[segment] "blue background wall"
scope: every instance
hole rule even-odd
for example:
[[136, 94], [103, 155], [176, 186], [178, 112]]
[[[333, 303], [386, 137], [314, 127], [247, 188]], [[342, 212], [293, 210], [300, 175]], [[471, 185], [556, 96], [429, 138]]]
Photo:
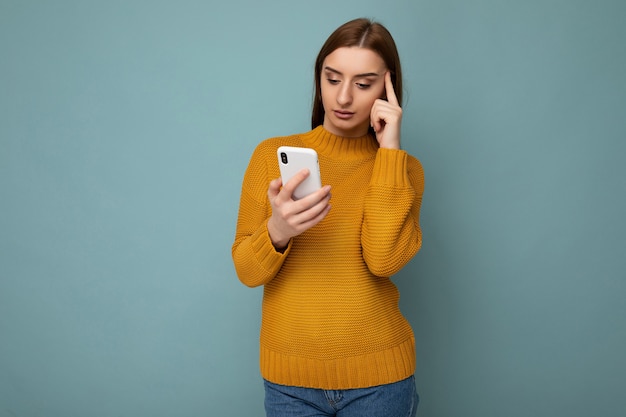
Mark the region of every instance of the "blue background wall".
[[418, 346], [417, 378], [422, 399], [421, 417], [622, 416], [626, 369], [626, 167], [626, 3], [620, 0], [505, 0], [263, 2], [235, 0], [218, 4], [207, 1], [0, 1], [0, 416], [261, 416], [263, 395], [257, 360], [261, 289], [249, 289], [239, 284], [229, 259], [242, 175], [253, 148], [262, 138], [308, 130], [313, 62], [319, 47], [334, 28], [353, 17], [370, 16], [384, 22], [395, 36], [402, 55], [406, 78], [404, 147], [422, 160], [428, 181], [423, 208], [424, 248], [395, 280], [402, 291], [401, 307], [415, 328]]

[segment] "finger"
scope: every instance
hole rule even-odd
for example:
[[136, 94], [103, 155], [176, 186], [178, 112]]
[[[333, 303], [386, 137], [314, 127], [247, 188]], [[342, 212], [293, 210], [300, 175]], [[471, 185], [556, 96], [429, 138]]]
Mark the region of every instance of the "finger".
[[316, 191], [311, 193], [308, 195], [298, 200], [298, 204], [299, 202], [305, 210], [317, 204], [321, 201], [325, 199], [329, 199], [330, 195], [331, 185], [325, 185]]
[[375, 132], [379, 132], [382, 128], [384, 120], [384, 117], [381, 116], [380, 106], [385, 102], [381, 99], [376, 101], [372, 107], [370, 117], [371, 125]]
[[282, 192], [285, 193], [288, 198], [292, 198], [294, 192], [297, 187], [308, 177], [310, 173], [308, 169], [303, 169], [298, 172], [285, 184], [283, 184]]
[[[307, 229], [320, 221], [330, 209], [330, 196], [328, 193], [325, 197], [318, 201], [314, 205], [306, 207], [308, 208], [294, 215], [294, 219], [295, 223], [304, 228]], [[302, 202], [302, 200], [299, 200], [298, 203]]]
[[300, 225], [306, 230], [316, 225], [324, 219], [329, 212], [331, 208], [330, 204], [327, 204], [323, 206], [322, 205], [321, 209], [316, 215], [305, 222]]
[[281, 178], [278, 178], [271, 181], [268, 188], [268, 197], [271, 199], [277, 196], [280, 191], [281, 185], [282, 187], [282, 182]]
[[391, 78], [391, 74], [388, 70], [385, 75], [385, 90], [388, 102], [397, 106], [399, 106], [399, 104], [393, 85]]

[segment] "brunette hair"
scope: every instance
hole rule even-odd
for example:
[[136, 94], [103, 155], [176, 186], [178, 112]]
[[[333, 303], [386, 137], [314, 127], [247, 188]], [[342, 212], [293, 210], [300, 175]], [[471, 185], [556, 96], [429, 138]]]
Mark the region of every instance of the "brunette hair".
[[391, 74], [391, 79], [398, 102], [402, 105], [402, 74], [399, 56], [396, 45], [390, 33], [382, 24], [366, 18], [359, 18], [343, 24], [332, 33], [321, 48], [315, 63], [315, 89], [312, 114], [312, 129], [323, 124], [325, 112], [323, 106], [321, 94], [321, 78], [322, 68], [325, 58], [335, 50], [342, 47], [357, 47], [369, 49], [375, 52], [382, 58]]

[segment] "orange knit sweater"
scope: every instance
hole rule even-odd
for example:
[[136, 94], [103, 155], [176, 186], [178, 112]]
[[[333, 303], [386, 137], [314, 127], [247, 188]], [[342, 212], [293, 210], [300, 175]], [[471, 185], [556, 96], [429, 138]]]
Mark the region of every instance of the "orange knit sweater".
[[[412, 329], [398, 308], [399, 293], [389, 277], [401, 269], [418, 251], [422, 242], [419, 217], [424, 184], [423, 171], [419, 161], [401, 150], [380, 149], [373, 137], [349, 138], [337, 137], [320, 126], [307, 133], [264, 140], [254, 151], [244, 177], [235, 239], [231, 251], [239, 279], [249, 287], [264, 285], [260, 347], [261, 374], [266, 379], [277, 384], [327, 389], [343, 389], [362, 388], [400, 381], [412, 375], [415, 368], [415, 349]], [[275, 150], [281, 145], [309, 147], [318, 151], [322, 182], [331, 185], [331, 211], [322, 222], [291, 240], [284, 253], [274, 250], [266, 226], [272, 210], [267, 197], [268, 182], [280, 176]]]

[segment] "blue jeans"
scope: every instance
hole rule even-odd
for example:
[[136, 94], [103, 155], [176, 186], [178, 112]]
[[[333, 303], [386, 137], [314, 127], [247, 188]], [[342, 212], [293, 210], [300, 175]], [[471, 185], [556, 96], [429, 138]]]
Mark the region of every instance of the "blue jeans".
[[367, 388], [344, 390], [326, 390], [279, 385], [265, 380], [265, 408], [267, 417], [394, 417], [415, 417], [419, 400], [416, 389], [414, 375], [404, 380], [394, 383]]

